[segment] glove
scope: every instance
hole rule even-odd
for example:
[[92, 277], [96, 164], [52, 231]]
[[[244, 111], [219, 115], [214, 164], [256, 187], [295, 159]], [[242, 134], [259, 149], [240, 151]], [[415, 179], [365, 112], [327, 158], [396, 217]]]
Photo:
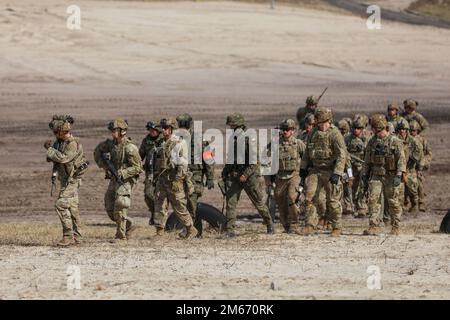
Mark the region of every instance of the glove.
[[306, 177], [308, 176], [308, 170], [306, 169], [300, 169], [300, 176], [303, 180], [307, 178]]
[[207, 179], [206, 184], [206, 185], [209, 191], [210, 190], [214, 188], [214, 180], [212, 179]]
[[330, 182], [334, 185], [337, 185], [339, 182], [341, 178], [341, 176], [337, 174], [332, 174], [330, 178]]
[[402, 176], [395, 176], [393, 180], [393, 186], [396, 187], [400, 186], [402, 182]]
[[47, 149], [48, 149], [53, 145], [53, 141], [51, 140], [47, 140], [44, 144], [44, 148]]
[[408, 184], [408, 175], [405, 171], [405, 173], [402, 173], [402, 182], [406, 184], [407, 182]]

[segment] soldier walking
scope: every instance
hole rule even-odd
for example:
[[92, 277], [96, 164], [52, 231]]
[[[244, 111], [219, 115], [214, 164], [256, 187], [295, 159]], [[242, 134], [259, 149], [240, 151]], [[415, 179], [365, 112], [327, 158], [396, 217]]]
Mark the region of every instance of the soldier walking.
[[[228, 145], [232, 147], [232, 160], [227, 154], [227, 162], [222, 172], [222, 178], [226, 187], [226, 213], [227, 221], [225, 238], [235, 237], [236, 209], [242, 190], [244, 190], [255, 207], [263, 219], [263, 224], [267, 226], [267, 234], [274, 234], [274, 225], [267, 206], [263, 200], [264, 195], [262, 190], [264, 182], [261, 176], [259, 161], [252, 161], [250, 155], [257, 156], [257, 143], [256, 139], [248, 135], [244, 117], [238, 113], [227, 116], [226, 124], [233, 130], [233, 134], [230, 138]], [[242, 150], [244, 154], [238, 153]], [[243, 145], [244, 149], [239, 148]]]
[[313, 132], [308, 136], [305, 155], [302, 159], [300, 176], [306, 179], [306, 194], [305, 198], [306, 206], [306, 225], [304, 231], [305, 236], [314, 233], [314, 228], [317, 224], [317, 213], [314, 200], [318, 198], [322, 189], [326, 190], [326, 211], [328, 215], [328, 220], [331, 224], [332, 230], [331, 236], [340, 236], [342, 228], [341, 222], [342, 212], [341, 200], [343, 190], [342, 179], [347, 159], [347, 152], [343, 136], [339, 131], [332, 123], [332, 111], [328, 108], [322, 107], [318, 107], [315, 112], [315, 117], [317, 125]]
[[73, 117], [66, 115], [61, 116], [54, 116], [49, 125], [56, 138], [56, 141], [49, 140], [43, 145], [47, 150], [47, 161], [53, 162], [53, 174], [57, 176], [61, 186], [59, 194], [55, 204], [55, 209], [61, 221], [63, 232], [63, 239], [57, 244], [60, 246], [68, 246], [72, 244], [77, 244], [82, 242], [82, 236], [80, 228], [80, 223], [78, 191], [81, 183], [82, 176], [86, 171], [88, 166], [88, 162], [85, 157], [79, 138], [72, 136], [71, 129], [74, 122]]
[[374, 135], [369, 141], [366, 150], [364, 162], [361, 174], [364, 188], [368, 190], [369, 228], [364, 231], [364, 235], [376, 235], [380, 233], [380, 225], [382, 221], [381, 203], [382, 199], [382, 194], [387, 201], [387, 210], [390, 216], [392, 227], [392, 235], [399, 235], [400, 221], [402, 213], [402, 205], [401, 192], [403, 176], [406, 171], [406, 165], [405, 156], [402, 143], [395, 135], [389, 133], [388, 128], [388, 123], [384, 115], [380, 114], [375, 114], [371, 120], [371, 124]]
[[174, 130], [177, 129], [177, 123], [175, 119], [161, 119], [160, 124], [163, 137], [163, 143], [156, 150], [154, 162], [154, 173], [156, 181], [155, 206], [155, 216], [154, 220], [156, 229], [156, 233], [159, 237], [163, 235], [168, 215], [167, 205], [167, 201], [170, 203], [178, 219], [186, 229], [186, 234], [180, 237], [187, 239], [191, 239], [197, 236], [198, 232], [194, 226], [192, 218], [187, 209], [187, 198], [193, 190], [186, 191], [188, 168], [188, 147], [185, 141], [174, 134]]
[[131, 204], [131, 195], [140, 175], [143, 171], [138, 148], [127, 135], [128, 124], [127, 121], [120, 118], [112, 121], [108, 125], [108, 129], [111, 133], [112, 139], [107, 139], [96, 146], [94, 153], [94, 158], [97, 165], [105, 170], [105, 178], [111, 179], [104, 197], [105, 209], [111, 220], [117, 224], [115, 239], [111, 242], [117, 242], [126, 240], [130, 238], [135, 228], [132, 220], [128, 215], [128, 210]]

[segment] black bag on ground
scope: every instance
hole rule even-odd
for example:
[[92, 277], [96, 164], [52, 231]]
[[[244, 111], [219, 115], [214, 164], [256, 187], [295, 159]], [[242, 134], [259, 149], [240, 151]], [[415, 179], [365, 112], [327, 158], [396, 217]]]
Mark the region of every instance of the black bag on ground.
[[440, 226], [440, 232], [445, 233], [450, 233], [450, 209], [444, 217]]

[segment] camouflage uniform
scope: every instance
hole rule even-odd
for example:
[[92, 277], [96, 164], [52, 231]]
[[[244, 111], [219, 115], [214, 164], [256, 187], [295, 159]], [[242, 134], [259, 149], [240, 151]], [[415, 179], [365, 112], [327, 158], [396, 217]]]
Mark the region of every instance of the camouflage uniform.
[[424, 155], [423, 160], [423, 170], [417, 172], [418, 178], [418, 183], [419, 205], [419, 210], [424, 212], [426, 211], [425, 198], [426, 195], [424, 191], [425, 171], [429, 170], [430, 165], [432, 160], [432, 151], [430, 146], [426, 138], [420, 134], [420, 128], [421, 130], [420, 124], [413, 120], [410, 123], [410, 131], [416, 131], [415, 139], [421, 144], [423, 151]]
[[[353, 178], [353, 183], [350, 192], [352, 192], [352, 196], [356, 210], [355, 214], [358, 216], [365, 216], [368, 210], [367, 203], [367, 199], [364, 193], [360, 184], [361, 174], [364, 158], [365, 150], [369, 139], [363, 134], [358, 138], [353, 132], [345, 137], [345, 141], [348, 151], [351, 156], [350, 159]], [[364, 124], [357, 120], [353, 122], [352, 128], [364, 128]]]
[[[287, 140], [281, 137], [279, 148], [279, 169], [275, 178], [275, 197], [280, 213], [280, 220], [286, 232], [294, 232], [299, 233], [298, 221], [299, 210], [295, 202], [299, 193], [300, 175], [299, 177], [300, 163], [305, 150], [305, 144], [293, 135]], [[295, 130], [295, 121], [291, 119], [287, 119], [280, 124], [280, 130]]]
[[[143, 162], [143, 167], [145, 171], [144, 192], [144, 199], [148, 208], [150, 212], [150, 224], [154, 223], [153, 219], [154, 219], [155, 206], [154, 202], [155, 194], [155, 186], [153, 178], [153, 163], [154, 153], [157, 147], [161, 145], [163, 138], [160, 132], [159, 135], [155, 137], [153, 137], [149, 134], [143, 139], [140, 146], [139, 151], [140, 156]], [[152, 122], [148, 122], [146, 128], [149, 130], [153, 129], [158, 130], [157, 126]]]
[[120, 142], [115, 139], [108, 139], [98, 144], [94, 151], [94, 157], [95, 161], [99, 167], [107, 170], [107, 166], [102, 156], [107, 154], [120, 180], [119, 182], [115, 177], [108, 174], [110, 181], [106, 192], [104, 198], [105, 209], [110, 219], [117, 224], [115, 239], [126, 239], [130, 237], [133, 221], [128, 215], [128, 210], [131, 204], [131, 195], [140, 175], [143, 171], [138, 147], [134, 144], [130, 138], [125, 136], [128, 125], [124, 119], [118, 119], [108, 124], [108, 129], [112, 131], [119, 129], [122, 135], [122, 139]]
[[[224, 167], [222, 173], [222, 178], [226, 187], [226, 208], [227, 226], [226, 224], [227, 235], [231, 237], [235, 235], [234, 232], [236, 220], [236, 209], [242, 190], [244, 190], [255, 207], [263, 219], [263, 224], [267, 225], [267, 232], [271, 234], [274, 233], [273, 222], [267, 206], [263, 200], [264, 196], [262, 187], [264, 182], [261, 176], [260, 165], [256, 158], [253, 164], [250, 155], [257, 155], [256, 142], [253, 138], [248, 135], [243, 116], [237, 113], [227, 117], [226, 125], [235, 126], [233, 134], [230, 138], [228, 146], [233, 148], [233, 159], [230, 159], [230, 154], [227, 154], [227, 163]], [[245, 154], [238, 154], [238, 146], [242, 143], [245, 147]], [[244, 183], [239, 180], [242, 175], [247, 179]]]
[[396, 110], [397, 114], [393, 116], [391, 116], [390, 117], [389, 112], [386, 117], [389, 125], [389, 132], [391, 133], [395, 133], [395, 128], [397, 127], [398, 123], [402, 121], [403, 117], [398, 114], [399, 109], [397, 103], [395, 102], [393, 102], [388, 105], [388, 111], [392, 110]]
[[[382, 221], [381, 203], [383, 194], [385, 199], [387, 199], [388, 211], [391, 217], [391, 222], [394, 233], [398, 233], [402, 210], [402, 206], [400, 197], [402, 185], [402, 176], [406, 169], [405, 155], [401, 141], [395, 136], [386, 131], [386, 136], [382, 138], [375, 134], [369, 141], [366, 149], [364, 162], [362, 170], [363, 181], [368, 184], [368, 196], [369, 220], [370, 228], [363, 233], [369, 235], [378, 233], [378, 229]], [[372, 117], [372, 127], [380, 132], [388, 128], [388, 124], [384, 115], [379, 114]]]
[[413, 100], [406, 100], [405, 99], [404, 104], [405, 109], [410, 109], [411, 111], [409, 112], [406, 110], [402, 113], [403, 118], [410, 122], [414, 120], [418, 122], [421, 128], [421, 134], [424, 135], [425, 131], [429, 128], [429, 124], [427, 120], [423, 117], [423, 115], [417, 112], [416, 109], [418, 105], [418, 102]]
[[[81, 184], [81, 178], [88, 166], [88, 162], [85, 158], [82, 146], [79, 139], [71, 135], [67, 140], [57, 139], [50, 147], [50, 143], [47, 144], [47, 161], [53, 162], [53, 169], [56, 174], [60, 182], [61, 188], [57, 199], [55, 203], [55, 209], [60, 219], [63, 230], [63, 240], [59, 245], [68, 245], [74, 240], [79, 243], [82, 239], [80, 228], [80, 223], [78, 191]], [[57, 131], [69, 132], [74, 119], [69, 116], [54, 116], [52, 121], [49, 125], [52, 130]]]
[[195, 223], [196, 227], [202, 221], [197, 221], [196, 216], [196, 212], [199, 200], [203, 194], [204, 186], [204, 177], [206, 177], [206, 184], [209, 190], [210, 189], [214, 188], [214, 163], [213, 161], [206, 163], [203, 158], [203, 152], [207, 146], [202, 140], [200, 134], [199, 136], [195, 135], [192, 125], [192, 117], [188, 114], [183, 114], [177, 117], [177, 120], [179, 128], [178, 132], [181, 133], [184, 129], [185, 131], [182, 136], [188, 136], [190, 141], [185, 141], [190, 145], [188, 159], [190, 159], [188, 166], [188, 170], [190, 173], [190, 180], [193, 185], [194, 191], [189, 195], [187, 203], [187, 208]]
[[341, 120], [339, 121], [337, 126], [339, 130], [344, 137], [350, 132], [350, 126], [346, 120]]
[[166, 203], [170, 203], [178, 219], [187, 229], [186, 238], [191, 238], [197, 236], [197, 231], [193, 225], [193, 220], [187, 209], [187, 197], [189, 194], [186, 190], [186, 181], [188, 173], [188, 147], [185, 141], [173, 133], [173, 130], [177, 128], [177, 124], [175, 119], [161, 119], [161, 125], [162, 129], [172, 127], [172, 133], [169, 138], [165, 138], [161, 146], [156, 149], [154, 164], [154, 173], [156, 181], [155, 210], [155, 216], [154, 220], [158, 235], [162, 234], [166, 224], [168, 213]]
[[[347, 158], [347, 154], [344, 139], [339, 131], [335, 126], [331, 125], [326, 131], [321, 131], [317, 126], [312, 132], [307, 141], [305, 154], [301, 163], [301, 175], [303, 177], [309, 174], [306, 180], [307, 189], [305, 199], [307, 208], [305, 233], [310, 234], [317, 223], [317, 216], [313, 199], [318, 196], [321, 190], [325, 188], [326, 194], [326, 202], [328, 217], [333, 229], [333, 235], [340, 235], [341, 225], [342, 207], [340, 202], [342, 197], [342, 178]], [[331, 111], [327, 108], [318, 107], [315, 112], [316, 121], [319, 123], [331, 121], [332, 116]]]
[[296, 118], [299, 126], [299, 129], [303, 130], [304, 128], [305, 122], [308, 116], [313, 115], [314, 115], [315, 109], [317, 106], [318, 102], [318, 98], [314, 96], [308, 96], [306, 100], [306, 105], [303, 107], [299, 107], [296, 114]]
[[[410, 212], [417, 212], [418, 208], [419, 201], [418, 184], [418, 176], [417, 171], [422, 171], [423, 167], [423, 145], [415, 138], [408, 133], [405, 139], [398, 134], [399, 139], [402, 141], [405, 155], [406, 167], [406, 175], [404, 183], [404, 197], [403, 199], [405, 203], [410, 202], [411, 204]], [[409, 131], [409, 125], [404, 119], [403, 122], [399, 122], [396, 129], [397, 131], [400, 129], [405, 129]]]

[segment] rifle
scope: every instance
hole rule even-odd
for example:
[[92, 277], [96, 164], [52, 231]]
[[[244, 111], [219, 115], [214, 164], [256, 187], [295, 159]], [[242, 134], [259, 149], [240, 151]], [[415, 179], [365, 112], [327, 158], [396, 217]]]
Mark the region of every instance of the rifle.
[[326, 87], [318, 98], [317, 100], [317, 104], [318, 103], [327, 90], [329, 88], [327, 87]]
[[223, 215], [224, 213], [226, 201], [226, 195], [227, 191], [226, 182], [223, 180], [219, 180], [218, 185], [219, 189], [220, 189], [223, 196], [222, 213]]
[[348, 153], [349, 156], [351, 160], [355, 161], [356, 162], [361, 164], [365, 163], [365, 161], [355, 156], [350, 153]]
[[51, 180], [51, 192], [50, 194], [52, 198], [53, 194], [53, 193], [56, 188], [56, 182], [57, 174], [58, 172], [56, 163], [53, 163], [52, 175]]
[[354, 213], [355, 212], [353, 198], [353, 190], [351, 186], [350, 188], [349, 181], [350, 178], [345, 172], [342, 178], [342, 179], [345, 185], [344, 186], [344, 197], [347, 197], [350, 202], [352, 212]]
[[[123, 180], [122, 179], [118, 174], [110, 158], [110, 154], [108, 153], [102, 153], [101, 156], [101, 158], [106, 166], [108, 171], [116, 180], [119, 184], [123, 184]], [[109, 178], [106, 175], [105, 179]]]

